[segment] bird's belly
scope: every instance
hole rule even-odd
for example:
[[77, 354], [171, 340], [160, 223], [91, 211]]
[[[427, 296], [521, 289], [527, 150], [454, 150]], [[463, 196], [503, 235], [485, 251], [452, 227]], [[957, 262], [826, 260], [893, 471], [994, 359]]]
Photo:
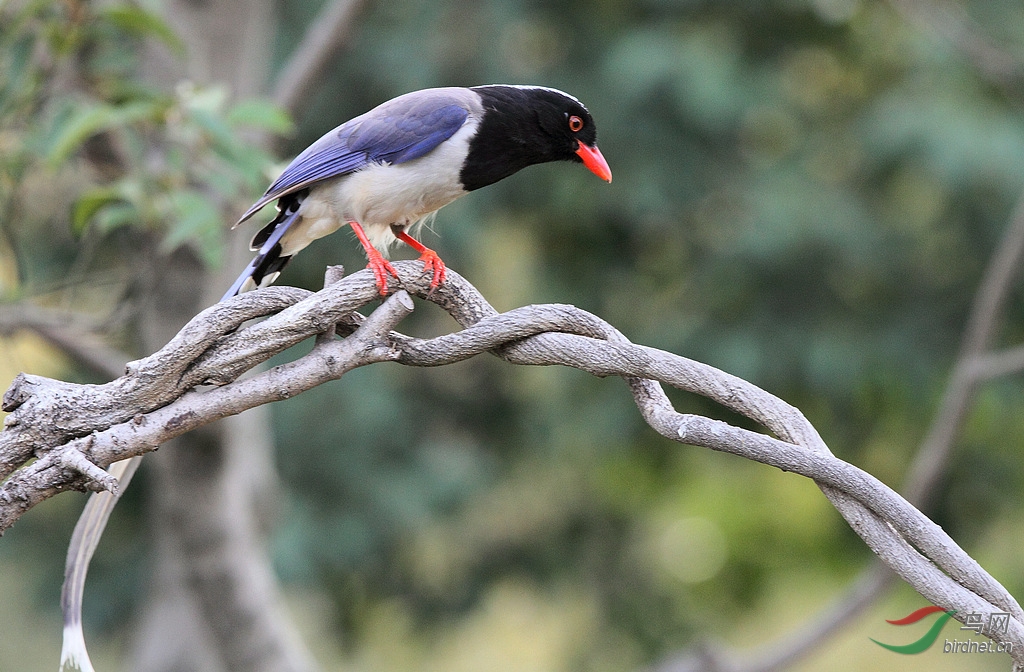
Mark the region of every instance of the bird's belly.
[[281, 256], [291, 256], [308, 246], [311, 242], [334, 232], [346, 223], [345, 219], [337, 217], [330, 201], [323, 199], [319, 191], [312, 191], [302, 204], [299, 211], [300, 217], [281, 238]]
[[377, 164], [369, 166], [340, 180], [337, 188], [339, 202], [348, 217], [357, 221], [367, 227], [388, 226], [395, 224], [406, 226], [435, 211], [466, 193], [458, 182], [454, 184], [416, 162], [396, 165]]
[[326, 187], [325, 197], [331, 201], [336, 213], [348, 220], [357, 221], [363, 226], [374, 246], [383, 251], [395, 240], [390, 231], [391, 224], [408, 227], [467, 193], [463, 188], [460, 178], [460, 171], [468, 150], [468, 142], [475, 132], [476, 123], [467, 123], [462, 129], [434, 150], [419, 158], [399, 164], [371, 164], [351, 174], [341, 177]]

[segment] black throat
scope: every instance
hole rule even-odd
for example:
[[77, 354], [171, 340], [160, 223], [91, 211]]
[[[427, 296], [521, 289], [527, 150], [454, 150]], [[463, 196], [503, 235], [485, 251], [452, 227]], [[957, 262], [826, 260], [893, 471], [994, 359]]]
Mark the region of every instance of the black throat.
[[475, 135], [469, 143], [469, 151], [460, 173], [460, 180], [465, 190], [470, 191], [495, 183], [530, 165], [572, 158], [572, 149], [569, 144], [547, 132], [541, 122], [541, 115], [552, 113], [542, 105], [539, 109], [537, 99], [531, 90], [505, 86], [485, 86], [472, 89], [481, 96], [485, 112]]

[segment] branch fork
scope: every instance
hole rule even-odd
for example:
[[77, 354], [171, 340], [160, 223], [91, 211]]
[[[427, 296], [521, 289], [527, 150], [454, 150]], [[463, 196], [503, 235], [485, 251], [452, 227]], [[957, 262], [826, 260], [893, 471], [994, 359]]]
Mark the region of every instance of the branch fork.
[[57, 452], [57, 462], [63, 467], [78, 473], [86, 479], [85, 489], [95, 491], [106, 491], [115, 496], [119, 496], [119, 486], [117, 478], [88, 459], [85, 453], [91, 449], [96, 434], [92, 434], [87, 437], [73, 441], [66, 445]]

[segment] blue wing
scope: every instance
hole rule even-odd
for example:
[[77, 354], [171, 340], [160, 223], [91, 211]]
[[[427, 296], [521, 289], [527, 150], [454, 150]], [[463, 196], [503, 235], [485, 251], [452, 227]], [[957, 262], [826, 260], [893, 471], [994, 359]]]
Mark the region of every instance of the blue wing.
[[429, 152], [456, 133], [466, 122], [469, 112], [464, 105], [454, 102], [452, 97], [428, 90], [401, 96], [343, 124], [321, 138], [296, 157], [267, 191], [238, 221], [243, 222], [269, 202], [312, 185], [319, 181], [353, 172], [371, 163], [384, 162], [398, 164], [415, 159]]

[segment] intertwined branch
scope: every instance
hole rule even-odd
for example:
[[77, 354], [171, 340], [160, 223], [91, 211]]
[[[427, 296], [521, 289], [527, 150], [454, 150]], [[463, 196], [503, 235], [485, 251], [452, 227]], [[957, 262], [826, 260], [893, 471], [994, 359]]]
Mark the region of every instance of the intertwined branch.
[[[213, 421], [268, 402], [288, 398], [366, 364], [388, 361], [414, 366], [442, 366], [488, 351], [514, 364], [572, 366], [599, 376], [624, 377], [646, 422], [657, 432], [674, 441], [731, 453], [812, 478], [870, 548], [891, 568], [927, 599], [958, 614], [1007, 612], [1010, 616], [1008, 631], [986, 633], [996, 641], [1009, 644], [1017, 666], [1024, 664], [1024, 613], [1014, 598], [934, 523], [877, 478], [833, 456], [816, 431], [797, 409], [742, 379], [678, 355], [631, 343], [607, 322], [570, 305], [537, 305], [498, 314], [470, 283], [451, 271], [443, 288], [431, 294], [417, 262], [397, 262], [405, 290], [395, 293], [367, 317], [353, 312], [378, 298], [371, 273], [362, 270], [315, 293], [280, 286], [245, 294], [201, 312], [161, 351], [129, 365], [126, 375], [104, 385], [78, 385], [22, 374], [3, 397], [3, 409], [10, 411], [0, 443], [0, 529], [1, 533], [34, 504], [66, 489], [116, 489], [117, 481], [101, 468], [156, 449], [162, 442]], [[701, 416], [676, 413], [661, 387], [661, 382], [709, 398], [767, 428], [775, 438]], [[464, 329], [431, 339], [414, 338], [392, 331], [413, 308], [412, 294], [431, 300], [449, 312]], [[239, 376], [288, 347], [315, 336], [313, 351], [296, 360], [244, 378]]]

